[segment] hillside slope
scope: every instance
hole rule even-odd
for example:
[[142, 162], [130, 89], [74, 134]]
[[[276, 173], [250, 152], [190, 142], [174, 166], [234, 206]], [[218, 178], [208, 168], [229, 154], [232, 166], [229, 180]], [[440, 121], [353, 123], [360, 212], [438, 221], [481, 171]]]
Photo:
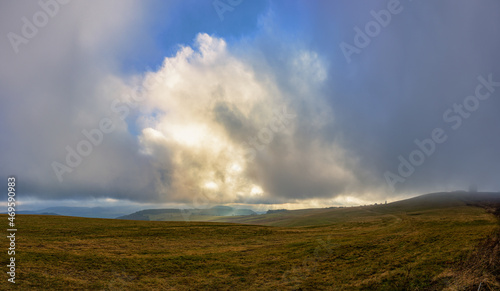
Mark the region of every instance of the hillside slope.
[[312, 226], [325, 225], [356, 220], [368, 220], [375, 217], [386, 218], [403, 215], [420, 215], [422, 211], [427, 212], [439, 211], [443, 209], [458, 207], [471, 206], [482, 207], [488, 204], [500, 203], [500, 193], [492, 192], [480, 192], [476, 193], [464, 192], [442, 192], [423, 195], [408, 199], [387, 204], [354, 207], [293, 210], [254, 216], [223, 217], [215, 218], [210, 221], [219, 222], [227, 222], [249, 224], [292, 227], [297, 226]]

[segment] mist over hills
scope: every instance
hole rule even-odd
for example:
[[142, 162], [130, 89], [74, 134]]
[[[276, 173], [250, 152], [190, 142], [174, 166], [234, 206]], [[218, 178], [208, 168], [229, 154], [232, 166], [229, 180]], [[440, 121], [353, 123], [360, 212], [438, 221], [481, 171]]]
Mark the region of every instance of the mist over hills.
[[[301, 225], [304, 223], [308, 225], [323, 224], [328, 224], [343, 220], [346, 217], [364, 216], [368, 213], [388, 213], [431, 210], [438, 208], [446, 208], [468, 206], [475, 206], [482, 207], [492, 204], [500, 204], [500, 192], [476, 192], [454, 191], [452, 192], [442, 192], [426, 194], [411, 198], [386, 204], [350, 207], [334, 208], [317, 208], [309, 209], [269, 211], [265, 214], [256, 215], [257, 213], [249, 209], [236, 209], [226, 206], [218, 206], [208, 209], [152, 209], [142, 210], [125, 216], [117, 217], [117, 219], [136, 220], [169, 221], [200, 221], [225, 222], [270, 225], [281, 225], [292, 226], [296, 224]], [[309, 220], [309, 222], [303, 222]]]
[[274, 217], [273, 220], [285, 220], [295, 217], [324, 213], [340, 213], [349, 212], [351, 208], [358, 209], [408, 209], [446, 207], [455, 207], [469, 205], [475, 205], [479, 206], [483, 204], [494, 203], [500, 203], [500, 192], [478, 192], [455, 191], [451, 192], [442, 192], [426, 194], [403, 200], [393, 202], [388, 204], [370, 205], [366, 206], [322, 208], [291, 210], [282, 209], [276, 210], [270, 210], [265, 213], [259, 213], [250, 209], [240, 209], [227, 206], [217, 206], [207, 209], [146, 209], [140, 210], [136, 208], [110, 207], [72, 207], [62, 206], [50, 207], [38, 210], [20, 211], [17, 214], [42, 215], [56, 215], [95, 218], [122, 219], [129, 220], [158, 221], [203, 221], [249, 223], [259, 224], [263, 221], [265, 225], [269, 217]]
[[138, 207], [133, 208], [127, 207], [78, 207], [56, 206], [36, 210], [18, 211], [17, 214], [40, 215], [53, 215], [70, 216], [92, 218], [126, 219], [131, 220], [170, 220], [175, 221], [182, 220], [187, 216], [201, 216], [206, 219], [210, 216], [214, 216], [253, 215], [257, 215], [258, 213], [250, 209], [239, 209], [227, 206], [216, 206], [209, 209], [147, 209], [139, 210]]
[[143, 220], [166, 221], [198, 220], [202, 221], [211, 219], [213, 217], [238, 216], [258, 215], [255, 211], [248, 209], [238, 209], [227, 206], [216, 206], [208, 209], [149, 209], [143, 210], [127, 215], [119, 217], [116, 219], [135, 220]]
[[19, 211], [16, 213], [20, 214], [45, 215], [55, 215], [70, 216], [92, 218], [114, 218], [125, 215], [133, 211], [136, 211], [136, 208], [110, 207], [78, 207], [58, 206], [39, 209], [41, 210]]

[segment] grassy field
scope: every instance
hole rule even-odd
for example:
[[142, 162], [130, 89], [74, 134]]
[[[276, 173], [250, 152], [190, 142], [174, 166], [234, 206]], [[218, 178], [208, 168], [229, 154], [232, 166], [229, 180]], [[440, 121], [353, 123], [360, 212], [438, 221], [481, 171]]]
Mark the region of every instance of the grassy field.
[[[499, 286], [494, 274], [498, 257], [498, 219], [482, 207], [475, 206], [461, 200], [427, 199], [385, 205], [349, 208], [290, 211], [262, 216], [236, 217], [230, 218], [243, 223], [264, 224], [260, 225], [208, 222], [131, 221], [53, 216], [19, 215], [17, 219], [17, 276], [15, 285], [7, 282], [5, 271], [0, 286], [3, 290], [244, 290], [476, 290], [481, 282], [483, 290], [498, 290]], [[2, 251], [1, 261], [4, 266], [8, 263], [7, 251]], [[7, 242], [4, 238], [2, 245], [7, 250]], [[7, 226], [7, 218], [3, 214], [2, 219]]]

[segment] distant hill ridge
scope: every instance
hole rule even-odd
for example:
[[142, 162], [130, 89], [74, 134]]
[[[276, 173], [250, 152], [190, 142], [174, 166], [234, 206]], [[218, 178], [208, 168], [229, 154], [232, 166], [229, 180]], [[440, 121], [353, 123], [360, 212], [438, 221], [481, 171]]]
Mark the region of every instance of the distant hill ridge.
[[114, 207], [81, 207], [59, 206], [55, 206], [37, 210], [20, 210], [15, 213], [19, 214], [40, 215], [50, 215], [73, 216], [77, 217], [98, 218], [114, 218], [128, 214], [139, 209], [136, 207], [122, 207], [118, 206]]
[[256, 215], [257, 213], [249, 209], [238, 209], [227, 206], [214, 206], [214, 207], [207, 209], [148, 209], [135, 212], [131, 214], [118, 217], [117, 219], [133, 220], [178, 221], [185, 220], [189, 217], [195, 216], [199, 218], [199, 220], [207, 220], [212, 217], [229, 216], [235, 216]]
[[[147, 220], [180, 221], [188, 220], [193, 221], [209, 221], [273, 225], [283, 225], [308, 224], [319, 221], [324, 224], [336, 221], [333, 217], [360, 210], [365, 211], [379, 210], [406, 211], [410, 209], [421, 209], [443, 207], [474, 206], [484, 206], [489, 203], [500, 203], [500, 192], [451, 191], [453, 192], [441, 192], [426, 194], [403, 200], [397, 201], [387, 204], [372, 205], [359, 207], [325, 208], [293, 210], [269, 210], [266, 214], [260, 215], [249, 209], [239, 209], [227, 206], [216, 206], [209, 209], [149, 209], [137, 211], [137, 208], [127, 207], [68, 207], [64, 206], [52, 207], [34, 211], [18, 211], [17, 214], [50, 215], [56, 215], [98, 218], [113, 218], [131, 220]], [[304, 223], [304, 216], [311, 218], [316, 216], [315, 221]]]
[[454, 191], [452, 192], [442, 192], [426, 194], [415, 197], [386, 204], [371, 205], [354, 207], [305, 209], [272, 212], [266, 214], [255, 216], [222, 217], [209, 220], [215, 222], [224, 222], [286, 227], [299, 226], [326, 225], [357, 219], [361, 220], [365, 217], [384, 214], [390, 216], [396, 215], [400, 213], [419, 213], [423, 211], [433, 211], [437, 209], [445, 209], [463, 207], [469, 206], [473, 207], [490, 208], [500, 206], [500, 192], [476, 192]]

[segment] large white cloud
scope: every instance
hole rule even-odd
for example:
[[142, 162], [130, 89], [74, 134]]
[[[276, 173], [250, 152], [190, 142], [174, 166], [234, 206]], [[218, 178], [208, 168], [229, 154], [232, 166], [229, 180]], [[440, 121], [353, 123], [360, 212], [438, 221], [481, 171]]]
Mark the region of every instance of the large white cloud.
[[163, 66], [157, 72], [149, 74], [145, 82], [155, 85], [145, 93], [142, 123], [143, 130], [140, 139], [142, 152], [154, 160], [157, 188], [166, 199], [188, 202], [201, 198], [214, 203], [242, 202], [251, 203], [273, 203], [317, 198], [328, 199], [364, 190], [359, 179], [367, 174], [357, 167], [357, 162], [348, 151], [338, 143], [324, 138], [322, 134], [334, 121], [332, 110], [322, 101], [321, 88], [327, 77], [327, 72], [321, 58], [314, 52], [300, 49], [279, 52], [287, 69], [284, 77], [282, 68], [274, 68], [251, 49], [239, 54], [232, 53], [223, 39], [199, 33], [193, 47], [182, 47], [175, 56], [165, 59]]

